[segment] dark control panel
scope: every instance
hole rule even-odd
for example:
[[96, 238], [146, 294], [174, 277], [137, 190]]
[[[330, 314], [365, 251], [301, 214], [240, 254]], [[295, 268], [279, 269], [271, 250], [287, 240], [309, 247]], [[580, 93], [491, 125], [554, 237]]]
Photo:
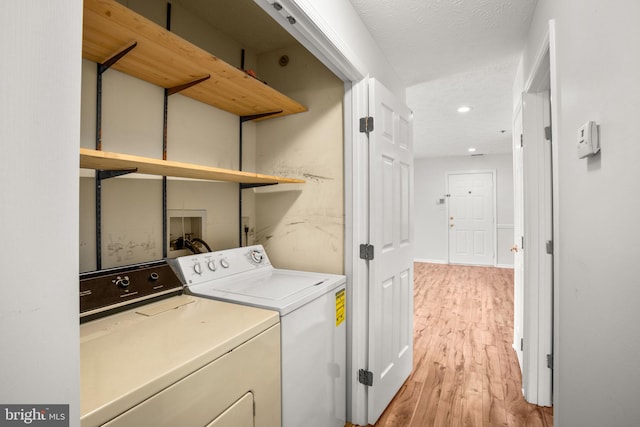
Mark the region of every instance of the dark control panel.
[[80, 274], [80, 315], [83, 316], [126, 306], [166, 294], [180, 293], [184, 286], [166, 261], [156, 261], [156, 262], [140, 264], [95, 272]]

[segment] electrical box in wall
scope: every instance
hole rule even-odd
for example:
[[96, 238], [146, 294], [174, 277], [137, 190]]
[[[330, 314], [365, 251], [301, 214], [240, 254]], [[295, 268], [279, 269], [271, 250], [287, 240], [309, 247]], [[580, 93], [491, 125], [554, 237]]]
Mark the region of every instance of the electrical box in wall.
[[[203, 239], [206, 234], [206, 210], [178, 209], [169, 209], [167, 212], [168, 257], [171, 258], [194, 254], [188, 248], [188, 244], [195, 239]], [[203, 252], [207, 252], [206, 248]]]
[[589, 121], [578, 129], [577, 140], [577, 152], [578, 158], [583, 158], [592, 156], [600, 151], [599, 136], [599, 128], [595, 121]]

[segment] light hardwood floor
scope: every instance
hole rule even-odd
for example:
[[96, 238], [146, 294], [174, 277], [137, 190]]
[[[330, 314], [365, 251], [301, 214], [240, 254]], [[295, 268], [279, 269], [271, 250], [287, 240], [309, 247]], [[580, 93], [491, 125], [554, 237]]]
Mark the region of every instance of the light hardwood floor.
[[436, 264], [416, 263], [414, 286], [414, 370], [374, 427], [487, 426], [553, 426], [553, 409], [527, 404], [521, 396], [521, 377], [516, 354], [512, 348], [513, 334], [513, 270], [484, 267], [453, 266]]

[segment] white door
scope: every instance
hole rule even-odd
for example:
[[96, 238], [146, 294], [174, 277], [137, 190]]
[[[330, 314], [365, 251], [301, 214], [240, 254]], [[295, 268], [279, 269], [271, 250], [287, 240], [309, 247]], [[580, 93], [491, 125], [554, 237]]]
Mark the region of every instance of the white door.
[[524, 198], [524, 285], [523, 293], [524, 309], [523, 333], [524, 337], [523, 368], [523, 384], [524, 396], [527, 401], [542, 406], [550, 406], [552, 402], [552, 371], [548, 364], [547, 357], [552, 355], [552, 320], [553, 306], [552, 293], [553, 267], [552, 244], [552, 179], [551, 146], [546, 137], [545, 129], [550, 123], [550, 102], [548, 93], [523, 93], [523, 124], [524, 146], [523, 150]]
[[374, 129], [369, 133], [370, 173], [370, 242], [374, 247], [374, 259], [369, 261], [369, 345], [368, 366], [373, 378], [372, 385], [367, 389], [368, 423], [374, 424], [410, 374], [413, 362], [413, 163], [412, 116], [407, 107], [396, 100], [390, 92], [376, 80], [371, 79], [369, 85], [369, 115], [374, 118]]
[[448, 173], [448, 219], [449, 241], [449, 262], [456, 264], [481, 265], [495, 265], [495, 237], [496, 239], [494, 212], [494, 172], [465, 173]]
[[522, 244], [524, 239], [524, 233], [523, 229], [524, 219], [524, 207], [523, 196], [524, 192], [523, 171], [522, 122], [522, 110], [519, 109], [514, 119], [513, 136], [513, 157], [514, 179], [514, 243], [511, 248], [514, 258], [514, 336], [513, 347], [518, 357], [521, 374], [523, 369], [524, 305], [523, 297], [524, 287], [524, 273], [523, 250]]

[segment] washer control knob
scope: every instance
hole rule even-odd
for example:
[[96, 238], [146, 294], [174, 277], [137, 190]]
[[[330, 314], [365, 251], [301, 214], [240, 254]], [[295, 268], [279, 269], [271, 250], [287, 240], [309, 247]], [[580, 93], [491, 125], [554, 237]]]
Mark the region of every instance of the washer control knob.
[[149, 280], [154, 281], [158, 280], [159, 276], [158, 273], [154, 272], [152, 272], [151, 274], [150, 272]]
[[201, 275], [202, 273], [202, 271], [201, 266], [199, 262], [197, 262], [193, 265], [193, 269], [196, 274]]
[[209, 261], [208, 261], [207, 265], [210, 271], [216, 271], [216, 267], [215, 260], [211, 260]]
[[130, 281], [128, 276], [124, 276], [124, 277], [117, 276], [117, 278], [113, 281], [118, 287], [123, 288], [123, 289], [128, 287], [130, 285]]
[[229, 268], [229, 262], [225, 259], [221, 259], [220, 261], [220, 265], [224, 268]]
[[257, 250], [252, 250], [250, 254], [251, 258], [252, 261], [257, 264], [261, 264], [263, 262], [264, 258], [264, 257], [263, 253]]

